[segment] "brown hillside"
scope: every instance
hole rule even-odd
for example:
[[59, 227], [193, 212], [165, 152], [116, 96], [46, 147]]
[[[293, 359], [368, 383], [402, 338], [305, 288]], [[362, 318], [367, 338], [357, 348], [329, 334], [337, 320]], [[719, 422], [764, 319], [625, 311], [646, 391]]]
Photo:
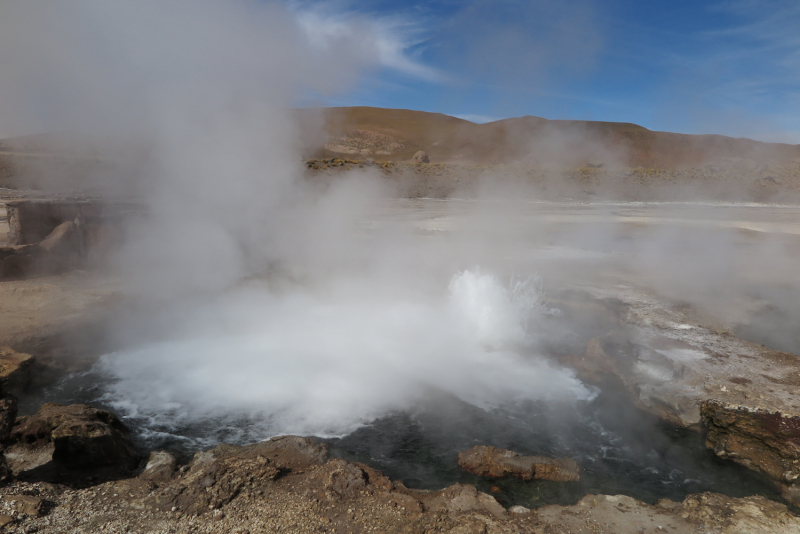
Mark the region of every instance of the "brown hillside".
[[717, 135], [691, 135], [651, 131], [636, 124], [588, 121], [552, 120], [529, 116], [479, 124], [441, 114], [407, 110], [360, 107], [297, 109], [302, 124], [320, 124], [310, 118], [321, 116], [325, 133], [324, 140], [310, 143], [309, 152], [317, 157], [371, 157], [377, 160], [407, 160], [418, 150], [425, 150], [433, 162], [454, 162], [476, 164], [491, 164], [516, 162], [573, 167], [589, 164], [613, 166], [673, 169], [696, 167], [732, 158], [753, 160], [758, 163], [785, 163], [800, 156], [800, 145], [769, 143]]

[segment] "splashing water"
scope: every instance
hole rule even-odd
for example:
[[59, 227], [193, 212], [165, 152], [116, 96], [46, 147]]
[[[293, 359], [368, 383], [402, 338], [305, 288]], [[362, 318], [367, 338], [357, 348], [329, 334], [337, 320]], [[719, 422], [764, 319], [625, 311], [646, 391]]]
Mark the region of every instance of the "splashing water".
[[190, 426], [250, 426], [240, 439], [264, 438], [278, 434], [343, 435], [374, 419], [412, 406], [432, 391], [448, 394], [485, 410], [518, 400], [589, 400], [593, 394], [569, 371], [552, 366], [536, 354], [528, 327], [537, 314], [543, 314], [536, 278], [513, 282], [510, 291], [493, 276], [475, 271], [460, 272], [451, 279], [446, 297], [410, 300], [373, 296], [323, 296], [302, 292], [279, 296], [262, 289], [233, 292], [211, 306], [192, 312], [190, 326], [179, 330], [174, 339], [104, 356], [99, 363], [99, 371], [109, 379], [104, 401], [130, 418], [146, 421], [144, 426], [166, 432]]

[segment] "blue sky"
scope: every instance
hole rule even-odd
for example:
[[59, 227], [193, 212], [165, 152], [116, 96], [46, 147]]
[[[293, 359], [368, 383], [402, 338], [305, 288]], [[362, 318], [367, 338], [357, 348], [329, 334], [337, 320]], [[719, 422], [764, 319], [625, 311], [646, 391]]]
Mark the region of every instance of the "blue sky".
[[288, 4], [311, 35], [333, 35], [342, 31], [358, 31], [370, 36], [375, 58], [373, 65], [343, 94], [310, 96], [301, 105], [367, 105], [439, 112], [479, 121], [532, 114], [551, 119], [577, 119], [633, 122], [651, 129], [689, 133], [716, 133], [800, 144], [800, 0], [689, 1], [685, 0], [492, 0], [409, 2], [390, 0], [294, 0]]

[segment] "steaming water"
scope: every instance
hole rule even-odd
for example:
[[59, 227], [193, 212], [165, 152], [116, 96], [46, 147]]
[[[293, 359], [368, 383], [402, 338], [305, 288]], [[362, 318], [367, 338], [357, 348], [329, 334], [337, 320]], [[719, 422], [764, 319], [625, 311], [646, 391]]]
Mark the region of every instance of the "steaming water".
[[[498, 484], [501, 503], [531, 506], [573, 502], [587, 493], [622, 493], [650, 501], [665, 497], [681, 500], [688, 492], [715, 491], [736, 495], [762, 494], [775, 497], [769, 485], [749, 471], [719, 460], [704, 448], [701, 436], [670, 429], [630, 407], [628, 401], [583, 385], [572, 373], [549, 362], [537, 339], [561, 320], [556, 310], [544, 305], [537, 277], [502, 282], [497, 277], [476, 270], [457, 273], [441, 295], [406, 299], [341, 291], [277, 293], [255, 283], [186, 314], [183, 321], [192, 327], [166, 341], [105, 355], [91, 371], [69, 377], [45, 395], [50, 400], [93, 403], [115, 409], [135, 431], [138, 441], [147, 448], [171, 448], [187, 453], [222, 442], [249, 443], [281, 433], [326, 436], [335, 455], [369, 463], [411, 487], [436, 489], [457, 482], [473, 483], [485, 491]], [[584, 470], [579, 483], [525, 482], [510, 478], [490, 482], [460, 471], [455, 460], [459, 451], [480, 443], [532, 454], [573, 457]]]
[[131, 418], [147, 418], [149, 426], [168, 430], [236, 417], [255, 422], [248, 436], [261, 439], [279, 434], [343, 435], [374, 419], [394, 411], [408, 409], [433, 390], [444, 392], [474, 406], [489, 409], [517, 399], [587, 401], [593, 394], [568, 371], [551, 366], [537, 354], [528, 325], [542, 313], [535, 278], [515, 282], [508, 290], [495, 277], [467, 270], [452, 277], [447, 295], [421, 300], [388, 300], [380, 295], [354, 295], [350, 290], [322, 296], [306, 292], [279, 296], [249, 287], [194, 314], [191, 335], [104, 356], [96, 370], [109, 378], [104, 401]]

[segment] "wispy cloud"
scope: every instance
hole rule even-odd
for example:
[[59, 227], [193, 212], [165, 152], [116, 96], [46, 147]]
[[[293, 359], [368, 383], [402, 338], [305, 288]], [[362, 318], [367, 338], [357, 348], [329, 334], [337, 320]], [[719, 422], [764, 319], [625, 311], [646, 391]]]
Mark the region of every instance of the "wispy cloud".
[[449, 78], [445, 73], [419, 60], [415, 52], [426, 42], [429, 29], [425, 18], [415, 18], [398, 13], [387, 15], [372, 13], [362, 9], [357, 10], [355, 4], [345, 1], [292, 1], [289, 5], [301, 26], [306, 32], [311, 43], [315, 46], [325, 49], [332, 42], [354, 32], [360, 33], [364, 38], [364, 45], [372, 49], [364, 52], [373, 54], [375, 62], [379, 66], [397, 71], [408, 76], [425, 81], [439, 83], [447, 82]]

